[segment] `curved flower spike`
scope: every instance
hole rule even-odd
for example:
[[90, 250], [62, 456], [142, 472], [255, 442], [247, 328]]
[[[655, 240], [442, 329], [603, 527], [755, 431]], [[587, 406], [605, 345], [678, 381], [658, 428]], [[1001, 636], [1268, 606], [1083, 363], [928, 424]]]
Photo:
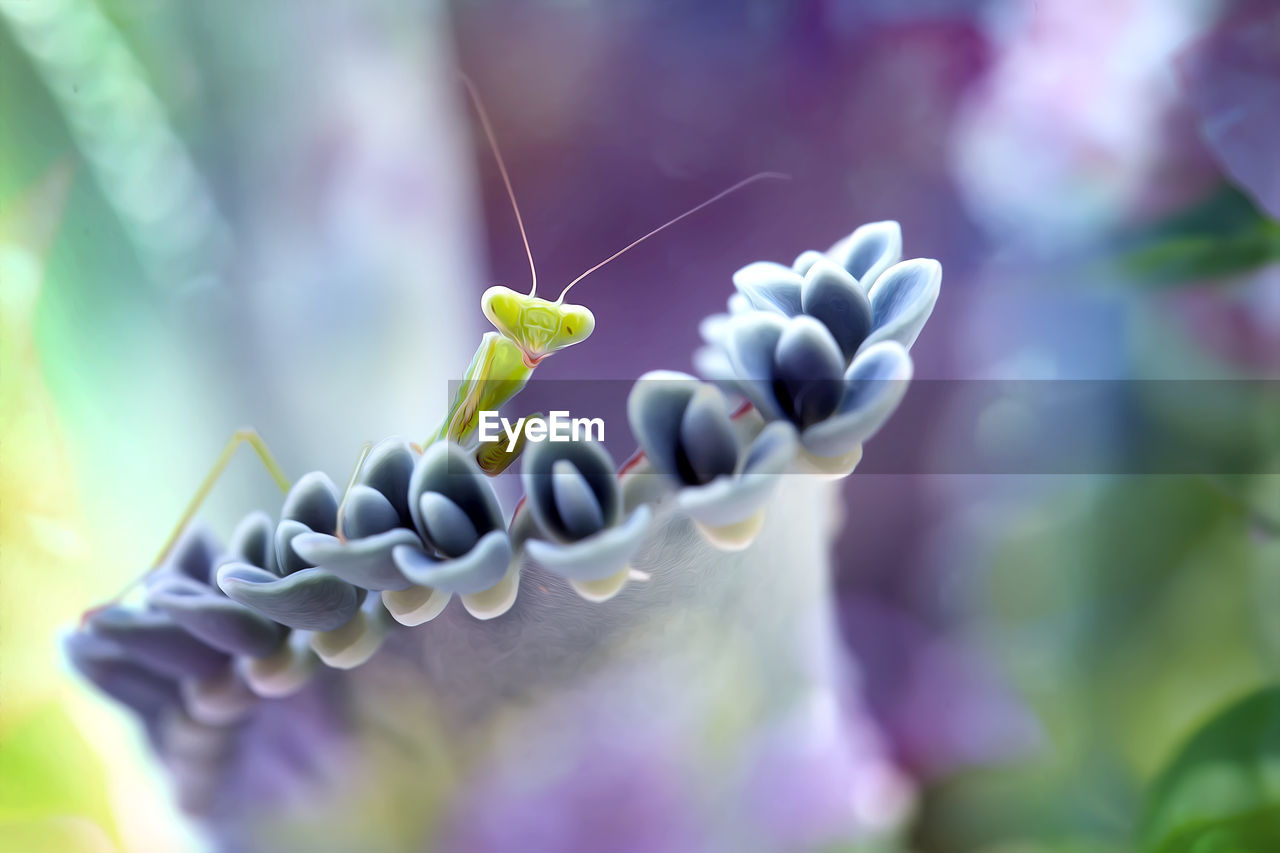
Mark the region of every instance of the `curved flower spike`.
[[653, 469], [677, 487], [677, 500], [709, 542], [723, 550], [739, 550], [751, 544], [763, 524], [765, 502], [797, 451], [794, 427], [781, 420], [766, 426], [749, 445], [739, 439], [722, 394], [714, 387], [685, 374], [668, 371], [654, 371], [643, 375], [633, 388], [627, 403], [630, 425]]
[[597, 602], [608, 600], [620, 591], [630, 576], [629, 562], [635, 554], [652, 515], [648, 506], [639, 506], [620, 525], [622, 497], [611, 458], [601, 445], [587, 441], [533, 443], [526, 452], [521, 473], [530, 513], [549, 540], [531, 539], [524, 544], [529, 556], [547, 570], [566, 578], [581, 597]]
[[[275, 564], [265, 567], [238, 560], [221, 565], [217, 573], [217, 584], [228, 597], [257, 611], [271, 619], [296, 630], [327, 631], [343, 627], [355, 614], [361, 600], [355, 588], [324, 569], [317, 568], [296, 551], [292, 541], [318, 528], [321, 533], [332, 534], [338, 504], [337, 490], [327, 476], [316, 472], [299, 479], [286, 498], [280, 524], [276, 527], [273, 539]], [[238, 538], [243, 547], [257, 548], [261, 545], [256, 532], [251, 531]]]
[[460, 594], [466, 609], [478, 618], [489, 619], [506, 612], [514, 602], [518, 581], [518, 565], [514, 559], [503, 514], [488, 477], [482, 472], [473, 455], [451, 441], [438, 441], [424, 451], [413, 472], [408, 491], [410, 514], [421, 540], [412, 544], [397, 545], [391, 555], [401, 573], [420, 588], [447, 595]]
[[784, 319], [771, 314], [758, 313], [735, 318], [728, 339], [729, 355], [740, 378], [739, 387], [766, 420], [790, 422], [798, 430], [807, 465], [816, 472], [840, 477], [850, 473], [861, 457], [861, 444], [875, 433], [901, 401], [911, 376], [911, 361], [904, 346], [895, 341], [883, 341], [861, 349], [847, 369], [841, 370], [839, 347], [824, 325], [807, 316]]

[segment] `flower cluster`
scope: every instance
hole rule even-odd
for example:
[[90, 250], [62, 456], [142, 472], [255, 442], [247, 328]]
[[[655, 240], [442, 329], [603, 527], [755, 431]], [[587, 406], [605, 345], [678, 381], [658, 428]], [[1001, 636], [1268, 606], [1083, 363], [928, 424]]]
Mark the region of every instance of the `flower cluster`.
[[781, 475], [791, 463], [797, 452], [796, 430], [787, 422], [773, 422], [749, 436], [752, 422], [740, 418], [736, 423], [731, 417], [725, 397], [717, 388], [685, 374], [656, 370], [641, 377], [627, 401], [630, 424], [645, 455], [647, 466], [676, 490], [676, 500], [710, 542], [723, 550], [739, 550], [751, 544], [764, 522], [764, 505]]
[[[534, 442], [525, 449], [520, 472], [525, 495], [508, 522], [493, 487], [474, 450], [442, 438], [422, 451], [398, 438], [374, 446], [345, 494], [319, 471], [300, 478], [285, 498], [278, 524], [259, 512], [244, 518], [225, 551], [203, 533], [188, 534], [166, 563], [148, 575], [140, 605], [116, 604], [91, 612], [66, 644], [71, 661], [97, 686], [150, 721], [176, 705], [200, 723], [230, 726], [260, 698], [286, 695], [301, 688], [319, 662], [338, 669], [359, 666], [377, 652], [393, 622], [415, 627], [438, 616], [455, 596], [473, 617], [490, 620], [507, 612], [516, 602], [522, 564], [529, 563], [565, 580], [584, 599], [601, 603], [618, 594], [631, 579], [644, 576], [644, 540], [659, 502], [687, 516], [708, 541], [724, 551], [748, 548], [762, 527], [766, 503], [784, 473], [794, 466], [827, 474], [846, 475], [861, 457], [861, 444], [884, 423], [904, 394], [912, 366], [907, 352], [936, 303], [942, 271], [934, 260], [901, 260], [901, 235], [896, 222], [860, 227], [826, 253], [804, 252], [791, 267], [761, 262], [738, 271], [729, 314], [710, 318], [701, 327], [709, 345], [696, 358], [707, 380], [660, 370], [641, 376], [628, 399], [628, 419], [642, 451], [620, 476], [606, 448], [592, 441]], [[738, 394], [749, 404], [736, 408], [727, 394]]]
[[397, 622], [413, 627], [437, 616], [456, 593], [470, 613], [482, 619], [504, 614], [514, 601], [519, 577], [501, 509], [491, 485], [471, 455], [454, 443], [439, 440], [419, 456], [404, 440], [390, 439], [375, 446], [349, 494], [341, 518], [342, 535], [309, 534], [298, 538], [294, 549], [349, 582], [368, 590], [381, 591], [381, 601]]
[[522, 469], [527, 508], [545, 538], [528, 538], [523, 545], [531, 558], [545, 569], [567, 579], [578, 593], [589, 600], [604, 601], [616, 594], [631, 576], [629, 562], [635, 554], [651, 519], [651, 508], [642, 504], [623, 518], [621, 491], [611, 458], [601, 445], [587, 441], [564, 443], [535, 443], [528, 449]]
[[877, 431], [900, 402], [913, 372], [908, 352], [934, 308], [941, 284], [941, 266], [928, 258], [902, 261], [901, 231], [896, 221], [864, 225], [824, 253], [806, 251], [789, 267], [765, 261], [748, 265], [733, 276], [737, 293], [729, 301], [729, 314], [708, 318], [700, 329], [708, 344], [697, 356], [699, 371], [742, 394], [766, 421], [789, 421], [798, 430], [803, 460], [812, 470], [842, 476], [850, 472], [861, 456], [861, 445]]

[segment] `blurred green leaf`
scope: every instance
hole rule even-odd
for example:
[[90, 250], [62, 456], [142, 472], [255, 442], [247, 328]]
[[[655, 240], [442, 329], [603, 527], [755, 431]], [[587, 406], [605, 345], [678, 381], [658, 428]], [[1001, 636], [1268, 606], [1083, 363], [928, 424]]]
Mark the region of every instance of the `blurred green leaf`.
[[1262, 853], [1280, 850], [1280, 687], [1271, 687], [1253, 694], [1217, 715], [1199, 730], [1152, 787], [1141, 833], [1141, 849], [1147, 853]]
[[1121, 239], [1113, 261], [1125, 279], [1151, 285], [1173, 286], [1225, 279], [1280, 261], [1280, 223], [1264, 214], [1249, 198], [1230, 185], [1224, 185], [1205, 199], [1161, 222], [1134, 232]]

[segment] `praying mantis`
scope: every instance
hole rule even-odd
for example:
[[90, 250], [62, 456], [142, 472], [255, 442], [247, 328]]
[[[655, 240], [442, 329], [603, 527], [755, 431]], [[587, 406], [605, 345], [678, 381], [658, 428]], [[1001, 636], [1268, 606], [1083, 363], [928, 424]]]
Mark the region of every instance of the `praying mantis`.
[[[650, 238], [739, 189], [761, 180], [786, 180], [789, 176], [774, 172], [759, 172], [725, 189], [628, 244], [570, 281], [554, 301], [538, 297], [536, 266], [516, 196], [486, 109], [470, 81], [464, 75], [461, 79], [493, 154], [514, 212], [529, 264], [532, 284], [527, 295], [498, 284], [487, 289], [481, 297], [481, 311], [496, 330], [484, 334], [438, 429], [425, 444], [445, 439], [465, 445], [477, 430], [480, 412], [497, 410], [521, 391], [539, 364], [548, 356], [586, 340], [595, 329], [595, 317], [587, 307], [565, 302], [566, 295], [577, 283]], [[160, 550], [153, 566], [112, 600], [119, 600], [148, 573], [163, 564], [240, 446], [249, 445], [281, 490], [287, 494], [292, 485], [261, 436], [253, 429], [240, 429], [231, 436]], [[505, 469], [520, 454], [520, 445], [511, 453], [493, 449], [477, 452], [477, 460], [488, 474], [495, 474]], [[337, 514], [340, 523], [348, 494], [356, 481], [373, 442], [365, 443], [348, 481]]]
[[568, 283], [554, 302], [537, 296], [536, 267], [515, 194], [486, 110], [469, 80], [463, 81], [494, 155], [521, 232], [531, 272], [530, 293], [522, 294], [499, 284], [487, 289], [481, 297], [481, 310], [497, 331], [485, 333], [435, 439], [466, 440], [476, 428], [480, 411], [497, 409], [521, 390], [539, 363], [549, 355], [586, 340], [595, 328], [595, 317], [587, 307], [564, 302], [566, 294], [580, 281], [653, 236], [737, 190], [762, 179], [786, 179], [785, 174], [760, 172], [726, 189], [653, 230], [593, 266]]

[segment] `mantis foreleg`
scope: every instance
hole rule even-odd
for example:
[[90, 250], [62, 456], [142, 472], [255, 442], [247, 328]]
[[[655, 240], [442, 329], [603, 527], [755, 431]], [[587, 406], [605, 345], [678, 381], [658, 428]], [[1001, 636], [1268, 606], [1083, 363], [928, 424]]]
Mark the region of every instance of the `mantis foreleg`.
[[480, 411], [495, 410], [515, 396], [526, 384], [534, 369], [525, 364], [520, 348], [512, 341], [494, 332], [485, 334], [451, 403], [445, 420], [435, 435], [434, 440], [447, 439], [461, 444], [477, 429]]

